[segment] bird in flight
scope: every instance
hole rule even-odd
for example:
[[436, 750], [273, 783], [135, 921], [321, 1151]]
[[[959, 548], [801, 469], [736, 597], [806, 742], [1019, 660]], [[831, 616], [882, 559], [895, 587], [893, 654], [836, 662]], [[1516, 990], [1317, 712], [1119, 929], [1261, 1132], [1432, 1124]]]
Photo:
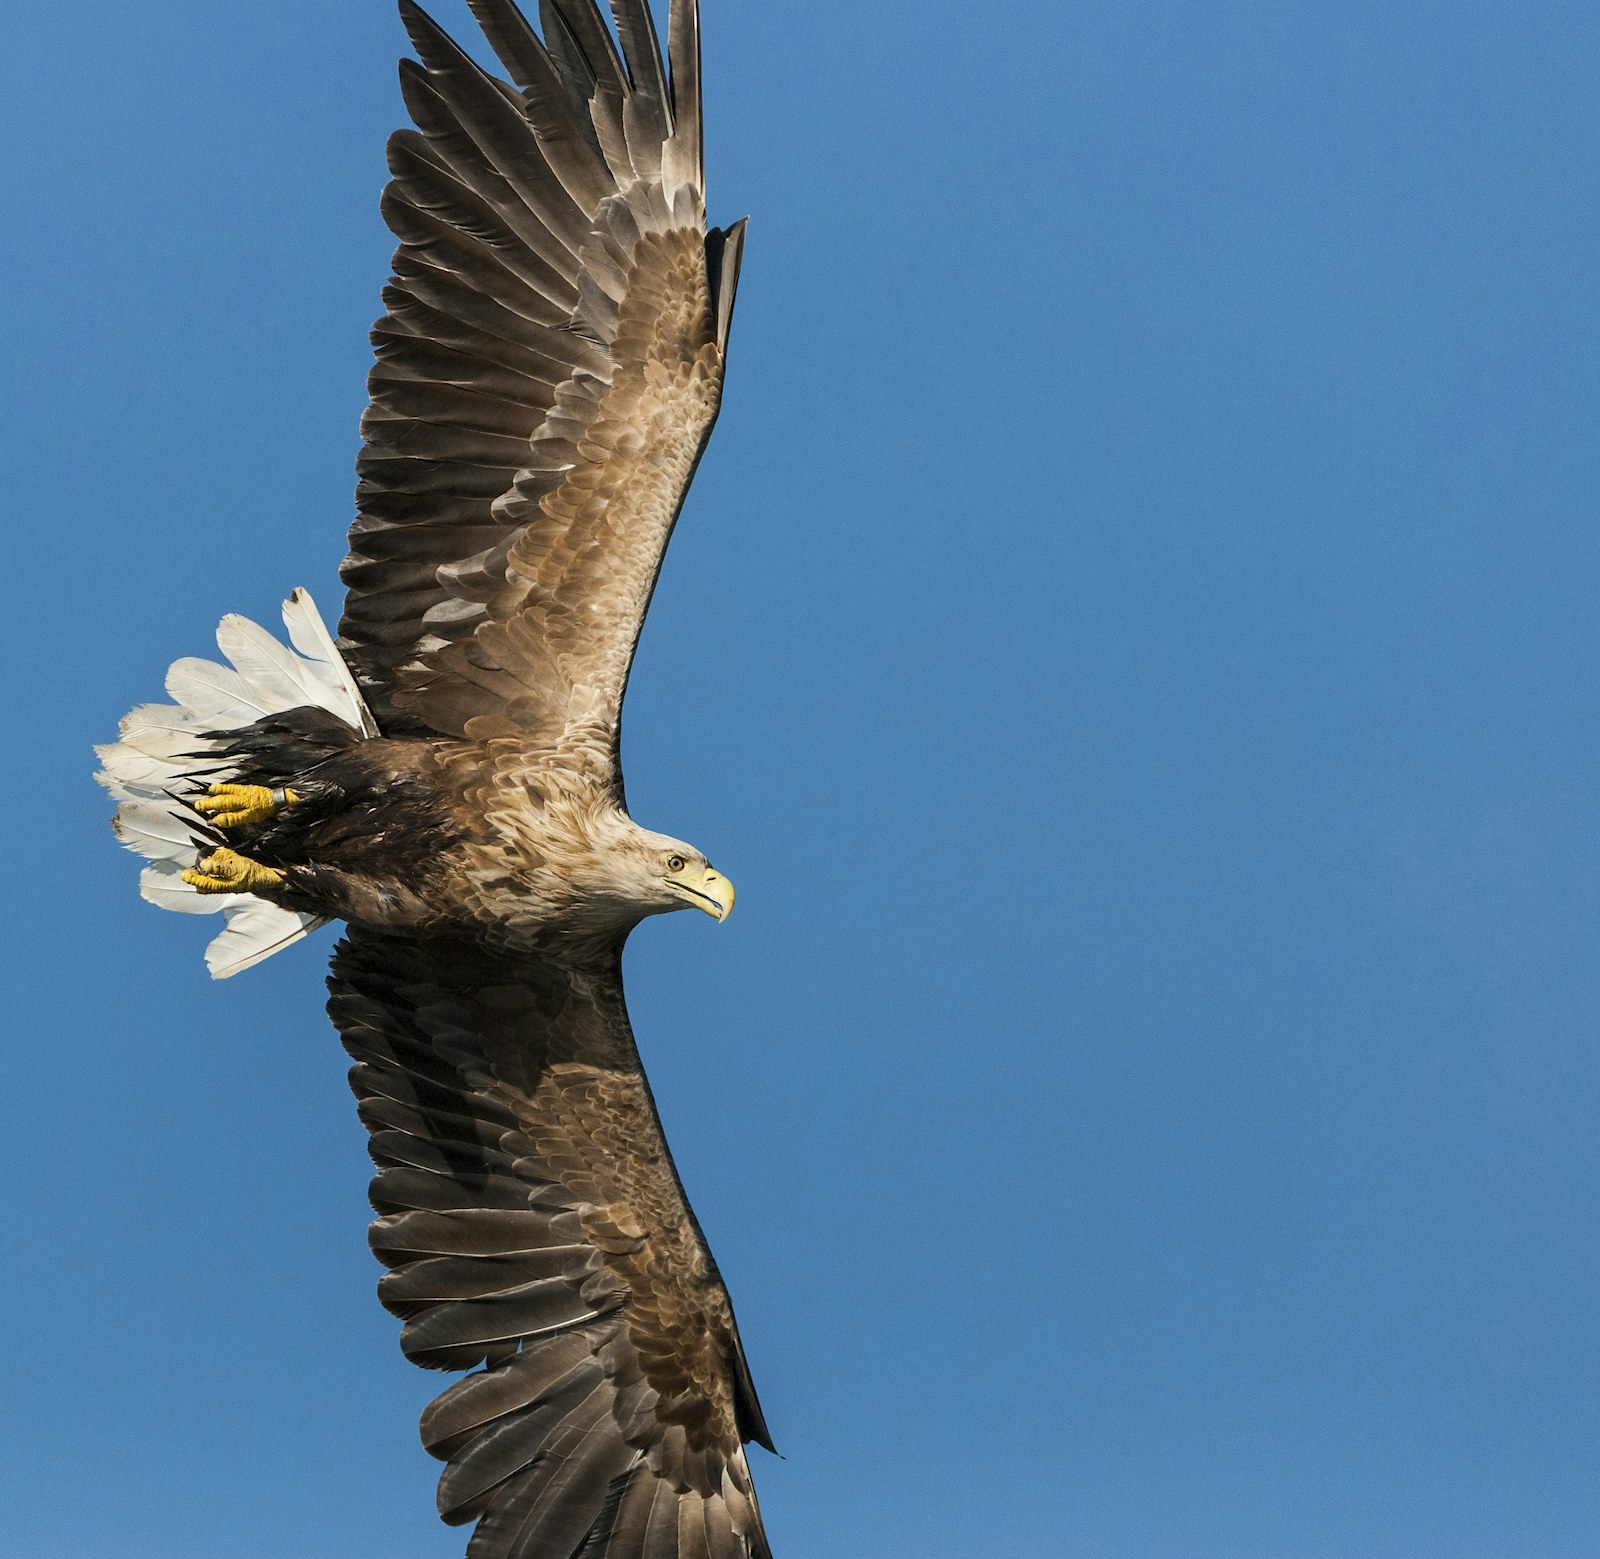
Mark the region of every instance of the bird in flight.
[[537, 30], [511, 0], [468, 0], [508, 80], [483, 70], [415, 4], [401, 0], [416, 59], [400, 66], [412, 128], [392, 137], [383, 214], [400, 242], [379, 323], [337, 641], [303, 590], [284, 605], [288, 644], [238, 616], [217, 630], [228, 665], [190, 658], [170, 668], [167, 704], [136, 708], [101, 754], [122, 840], [147, 857], [143, 896], [169, 909], [225, 916], [206, 958], [218, 978], [238, 973], [335, 918], [348, 925], [332, 961], [330, 1013], [354, 1062], [351, 1078], [375, 1163], [371, 1241], [406, 1355], [424, 1367], [466, 1372], [424, 1411], [423, 1442], [443, 1463], [438, 1508], [448, 1523], [474, 1523], [469, 1559], [764, 1559], [768, 1554], [744, 1445], [771, 1446], [725, 1288], [671, 1160], [625, 1013], [620, 963], [626, 937], [646, 916], [689, 907], [725, 919], [734, 889], [695, 846], [637, 825], [627, 812], [619, 763], [620, 706], [665, 547], [718, 412], [744, 229], [705, 222], [698, 0], [672, 0], [664, 58], [647, 0], [611, 0], [611, 26], [592, 0], [540, 0]]

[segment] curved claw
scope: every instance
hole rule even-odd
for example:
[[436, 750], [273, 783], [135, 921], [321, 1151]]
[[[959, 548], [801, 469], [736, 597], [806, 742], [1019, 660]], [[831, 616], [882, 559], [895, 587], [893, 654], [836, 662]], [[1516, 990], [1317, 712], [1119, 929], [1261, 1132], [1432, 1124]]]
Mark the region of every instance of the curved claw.
[[283, 871], [263, 865], [227, 849], [219, 849], [202, 854], [194, 869], [182, 872], [182, 880], [202, 894], [232, 894], [252, 892], [282, 884], [287, 878]]
[[193, 807], [220, 829], [230, 829], [247, 825], [268, 823], [275, 817], [282, 806], [300, 798], [291, 790], [274, 791], [264, 786], [218, 783], [211, 786], [207, 795], [192, 802]]

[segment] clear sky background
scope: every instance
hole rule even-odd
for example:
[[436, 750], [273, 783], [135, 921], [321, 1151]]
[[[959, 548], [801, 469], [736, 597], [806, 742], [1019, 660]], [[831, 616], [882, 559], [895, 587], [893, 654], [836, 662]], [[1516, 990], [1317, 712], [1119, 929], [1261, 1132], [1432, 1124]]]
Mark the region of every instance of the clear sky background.
[[[1600, 531], [1597, 527], [1600, 11], [1586, 0], [989, 3], [705, 0], [712, 215], [753, 215], [725, 414], [670, 555], [628, 704], [628, 793], [640, 820], [700, 843], [741, 889], [727, 927], [685, 915], [646, 925], [629, 951], [630, 1002], [680, 1166], [727, 1275], [779, 1447], [755, 1466], [778, 1559], [1563, 1559], [1600, 1554], [1600, 696]], [[442, 1381], [402, 1362], [365, 1247], [367, 1158], [322, 1000], [321, 944], [214, 987], [199, 958], [210, 925], [142, 905], [133, 861], [112, 846], [88, 751], [234, 608], [267, 622], [296, 583], [334, 613], [368, 343], [391, 242], [376, 215], [403, 35], [387, 0], [129, 4], [13, 7], [4, 50], [6, 662], [6, 1005], [0, 1553], [49, 1559], [447, 1559], [464, 1541], [437, 1523], [415, 1416]]]

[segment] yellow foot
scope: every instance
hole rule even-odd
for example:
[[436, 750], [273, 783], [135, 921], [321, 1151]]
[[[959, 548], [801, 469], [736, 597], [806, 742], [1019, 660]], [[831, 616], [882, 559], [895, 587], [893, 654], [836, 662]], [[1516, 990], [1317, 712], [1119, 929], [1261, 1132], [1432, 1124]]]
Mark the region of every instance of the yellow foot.
[[201, 855], [195, 869], [182, 872], [182, 880], [202, 894], [231, 894], [252, 892], [281, 884], [286, 880], [286, 873], [251, 860], [231, 850], [223, 848]]
[[208, 795], [193, 802], [194, 809], [207, 817], [217, 828], [228, 829], [251, 824], [261, 824], [271, 821], [283, 805], [297, 801], [300, 797], [291, 789], [275, 791], [262, 786], [219, 783], [211, 786]]

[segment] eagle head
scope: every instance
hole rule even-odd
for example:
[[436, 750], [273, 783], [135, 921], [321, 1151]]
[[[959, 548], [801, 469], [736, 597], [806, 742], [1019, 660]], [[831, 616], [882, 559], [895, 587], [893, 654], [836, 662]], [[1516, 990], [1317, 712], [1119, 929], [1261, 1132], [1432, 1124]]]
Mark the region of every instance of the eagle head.
[[618, 902], [645, 916], [691, 907], [699, 909], [721, 922], [732, 910], [736, 896], [732, 882], [713, 868], [702, 852], [681, 840], [642, 828], [618, 810], [589, 829], [590, 858], [582, 877], [593, 879], [583, 885], [597, 898]]

